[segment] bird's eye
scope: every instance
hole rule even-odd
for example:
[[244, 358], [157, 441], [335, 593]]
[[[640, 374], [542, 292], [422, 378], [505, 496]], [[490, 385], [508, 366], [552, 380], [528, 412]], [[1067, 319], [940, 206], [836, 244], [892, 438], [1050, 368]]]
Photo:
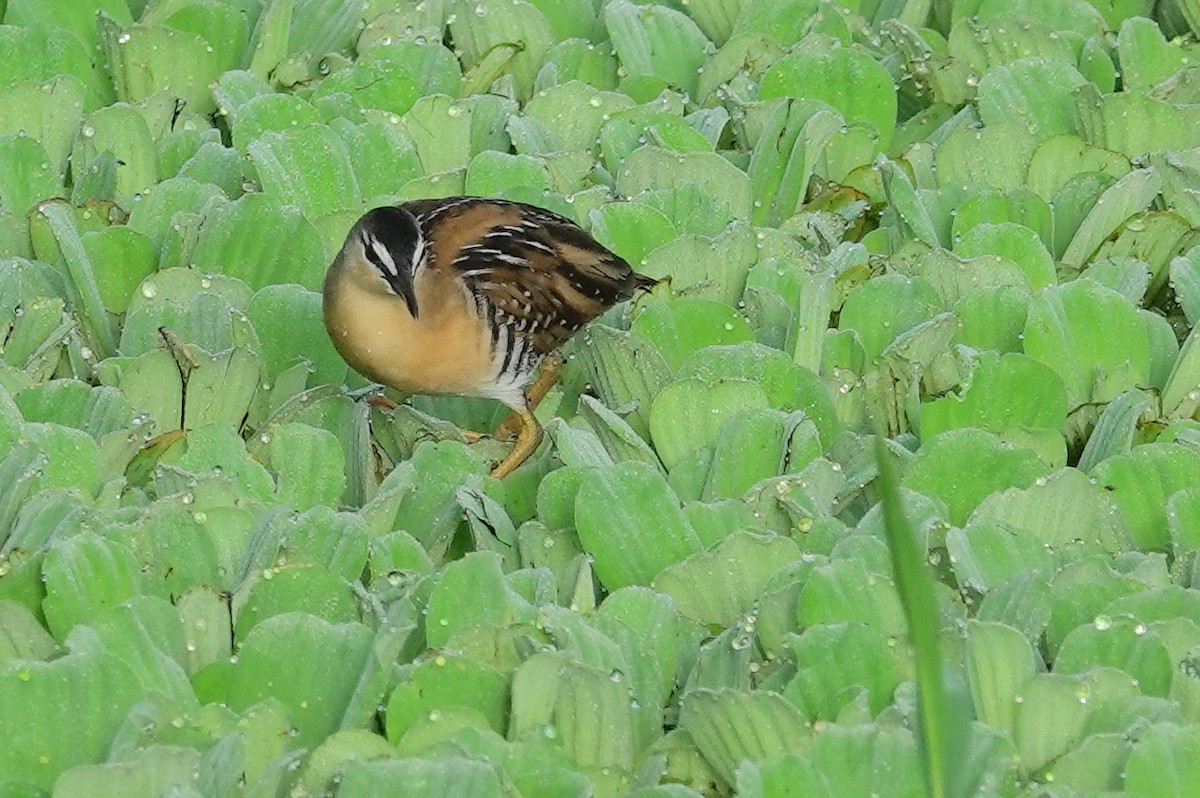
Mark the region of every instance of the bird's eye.
[[380, 270], [385, 278], [398, 276], [398, 271], [394, 259], [385, 245], [375, 237], [365, 233], [363, 241], [364, 253], [368, 260]]

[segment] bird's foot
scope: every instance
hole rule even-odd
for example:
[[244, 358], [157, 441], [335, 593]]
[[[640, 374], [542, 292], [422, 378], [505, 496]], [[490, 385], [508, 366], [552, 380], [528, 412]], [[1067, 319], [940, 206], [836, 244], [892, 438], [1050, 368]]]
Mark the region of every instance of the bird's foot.
[[368, 405], [381, 408], [385, 410], [394, 410], [398, 407], [397, 403], [381, 393], [370, 396], [366, 401]]
[[[553, 352], [543, 360], [540, 373], [527, 390], [526, 395], [529, 411], [534, 411], [551, 388], [557, 381], [564, 365], [563, 357], [557, 352]], [[509, 440], [518, 435], [522, 426], [521, 413], [514, 409], [495, 430], [494, 437], [500, 440]]]
[[516, 441], [511, 451], [491, 472], [491, 476], [501, 479], [511, 473], [529, 458], [538, 447], [543, 437], [543, 432], [540, 424], [529, 410], [513, 411], [518, 419], [519, 428]]

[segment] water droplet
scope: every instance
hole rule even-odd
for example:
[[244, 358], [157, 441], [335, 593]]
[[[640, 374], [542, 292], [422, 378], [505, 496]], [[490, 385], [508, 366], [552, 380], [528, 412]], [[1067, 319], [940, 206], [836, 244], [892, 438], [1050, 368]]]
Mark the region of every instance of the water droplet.
[[158, 290], [156, 284], [151, 281], [144, 281], [141, 287], [141, 292], [144, 297], [149, 298], [153, 298], [157, 296]]

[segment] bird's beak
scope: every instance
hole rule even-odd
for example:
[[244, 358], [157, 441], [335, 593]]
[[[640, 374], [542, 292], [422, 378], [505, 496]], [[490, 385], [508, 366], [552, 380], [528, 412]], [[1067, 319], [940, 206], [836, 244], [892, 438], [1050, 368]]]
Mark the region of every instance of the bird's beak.
[[404, 273], [399, 279], [392, 283], [393, 287], [404, 300], [411, 316], [415, 319], [418, 317], [418, 309], [413, 278], [412, 274]]

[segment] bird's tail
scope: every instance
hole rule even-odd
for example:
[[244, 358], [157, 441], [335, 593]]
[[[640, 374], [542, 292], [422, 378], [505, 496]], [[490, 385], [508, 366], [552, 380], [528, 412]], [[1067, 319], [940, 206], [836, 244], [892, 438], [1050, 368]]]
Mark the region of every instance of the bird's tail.
[[635, 283], [635, 290], [644, 290], [648, 291], [657, 285], [663, 280], [654, 278], [638, 273], [634, 273]]

